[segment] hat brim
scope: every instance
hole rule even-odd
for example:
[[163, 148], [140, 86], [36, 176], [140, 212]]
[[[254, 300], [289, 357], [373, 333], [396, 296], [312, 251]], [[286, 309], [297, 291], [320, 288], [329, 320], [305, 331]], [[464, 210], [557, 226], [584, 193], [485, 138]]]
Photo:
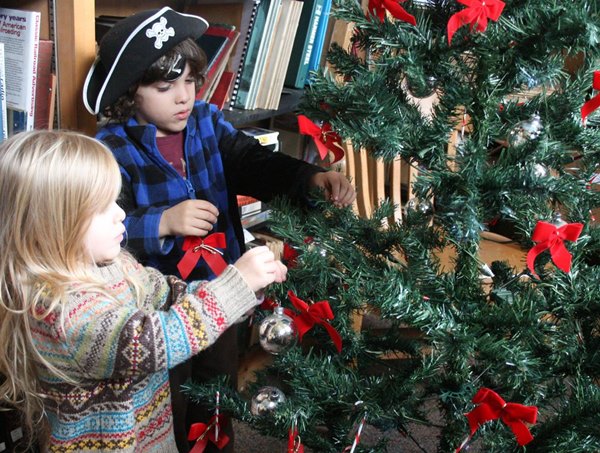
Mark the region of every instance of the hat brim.
[[[167, 6], [159, 10], [142, 13], [124, 19], [113, 26], [105, 35], [102, 40], [99, 53], [88, 73], [83, 87], [83, 101], [86, 108], [90, 113], [97, 115], [123, 95], [135, 83], [140, 79], [151, 64], [178, 44], [188, 38], [197, 39], [206, 31], [209, 25], [207, 21], [201, 17], [177, 12]], [[161, 30], [155, 34], [156, 26]]]

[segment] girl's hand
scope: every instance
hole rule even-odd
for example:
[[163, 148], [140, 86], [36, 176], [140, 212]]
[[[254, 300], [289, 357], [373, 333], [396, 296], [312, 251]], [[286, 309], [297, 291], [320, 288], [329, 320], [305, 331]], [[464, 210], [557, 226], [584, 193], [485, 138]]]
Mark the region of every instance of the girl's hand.
[[244, 279], [252, 291], [256, 292], [274, 282], [280, 283], [286, 280], [287, 268], [280, 260], [275, 260], [274, 254], [265, 246], [260, 246], [252, 249], [243, 254], [235, 263], [234, 265], [242, 275]]
[[337, 207], [345, 207], [353, 203], [356, 197], [355, 189], [344, 175], [335, 171], [317, 172], [310, 180], [310, 185], [323, 189], [326, 197]]

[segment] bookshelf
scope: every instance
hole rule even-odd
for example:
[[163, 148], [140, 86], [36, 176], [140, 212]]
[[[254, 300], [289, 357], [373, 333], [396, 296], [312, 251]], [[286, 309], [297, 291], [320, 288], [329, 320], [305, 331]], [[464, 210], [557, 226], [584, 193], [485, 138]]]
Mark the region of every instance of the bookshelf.
[[[57, 80], [57, 95], [56, 112], [58, 127], [77, 130], [93, 135], [96, 130], [96, 119], [88, 113], [83, 104], [81, 92], [87, 72], [96, 55], [95, 29], [94, 25], [95, 17], [103, 14], [108, 15], [125, 16], [140, 10], [168, 6], [180, 11], [203, 15], [208, 21], [235, 24], [239, 24], [241, 20], [240, 6], [244, 0], [134, 0], [125, 2], [121, 0], [0, 0], [0, 6], [4, 7], [39, 11], [42, 13], [41, 38], [55, 40], [55, 49]], [[302, 95], [302, 90], [292, 90], [285, 88], [279, 108], [275, 110], [260, 109], [252, 110], [229, 110], [228, 105], [223, 109], [227, 119], [237, 126], [263, 120], [295, 110]]]
[[284, 88], [281, 97], [279, 108], [275, 110], [257, 109], [251, 110], [233, 109], [223, 108], [224, 117], [236, 127], [246, 124], [260, 121], [295, 111], [303, 94], [303, 90]]
[[59, 126], [63, 128], [80, 130], [91, 134], [95, 129], [95, 118], [88, 114], [81, 99], [81, 89], [88, 69], [95, 57], [95, 41], [94, 30], [95, 4], [93, 0], [0, 0], [1, 7], [29, 10], [41, 12], [40, 38], [54, 40], [55, 46], [57, 81], [57, 94], [56, 113]]

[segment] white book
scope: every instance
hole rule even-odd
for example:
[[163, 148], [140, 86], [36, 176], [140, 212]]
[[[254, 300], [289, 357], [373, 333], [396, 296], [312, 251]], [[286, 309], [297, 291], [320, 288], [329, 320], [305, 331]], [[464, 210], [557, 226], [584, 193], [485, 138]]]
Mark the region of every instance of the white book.
[[7, 112], [6, 97], [6, 86], [4, 56], [4, 44], [0, 42], [0, 118], [0, 142], [7, 138], [8, 134]]
[[258, 86], [263, 76], [267, 53], [273, 38], [273, 34], [278, 15], [282, 5], [282, 0], [270, 0], [270, 3], [262, 36], [255, 65], [252, 75], [251, 81], [245, 106], [246, 109], [251, 110], [255, 109], [256, 98]]
[[251, 136], [258, 140], [261, 145], [267, 147], [275, 152], [279, 150], [279, 131], [276, 131], [258, 127], [248, 126], [239, 128], [239, 130], [249, 136]]
[[284, 39], [285, 34], [289, 29], [289, 24], [292, 8], [292, 3], [296, 0], [282, 0], [277, 17], [275, 21], [271, 40], [269, 46], [266, 50], [266, 55], [263, 70], [263, 75], [259, 80], [257, 85], [256, 96], [253, 107], [263, 109], [269, 108], [267, 101], [270, 93], [273, 89], [273, 84], [274, 80], [277, 75], [278, 65], [282, 58], [282, 52], [287, 43]]
[[0, 8], [0, 40], [4, 45], [6, 81], [6, 98], [7, 108], [20, 112], [25, 112], [25, 124], [20, 124], [27, 130], [33, 129], [34, 121], [37, 62], [39, 51], [39, 40], [41, 16], [41, 12], [4, 8]]
[[278, 109], [281, 98], [281, 94], [283, 90], [286, 74], [289, 63], [292, 50], [295, 39], [299, 21], [304, 3], [304, 1], [292, 0], [290, 7], [290, 11], [287, 18], [285, 26], [282, 48], [274, 72], [274, 77], [271, 83], [271, 87], [266, 100], [266, 104], [259, 108], [272, 109]]

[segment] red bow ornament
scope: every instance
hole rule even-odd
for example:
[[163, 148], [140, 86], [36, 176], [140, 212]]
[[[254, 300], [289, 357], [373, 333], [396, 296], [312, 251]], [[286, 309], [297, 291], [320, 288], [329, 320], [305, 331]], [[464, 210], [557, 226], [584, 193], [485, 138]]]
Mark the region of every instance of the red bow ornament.
[[[581, 109], [581, 116], [584, 123], [587, 117], [587, 116], [600, 107], [600, 93], [591, 99], [584, 103]], [[595, 90], [600, 90], [600, 71], [595, 71], [593, 77], [593, 84], [592, 88]]]
[[259, 306], [260, 309], [265, 310], [273, 311], [276, 307], [280, 305], [278, 302], [271, 298], [267, 297], [265, 297]]
[[299, 133], [303, 135], [307, 135], [312, 137], [319, 152], [319, 154], [322, 160], [326, 158], [329, 151], [333, 152], [334, 158], [333, 163], [339, 161], [344, 155], [344, 151], [341, 142], [341, 138], [336, 132], [332, 131], [331, 125], [328, 123], [324, 123], [322, 128], [317, 125], [304, 115], [298, 115], [298, 119]]
[[304, 448], [299, 437], [297, 427], [289, 430], [288, 438], [288, 442], [287, 453], [304, 453]]
[[481, 388], [474, 397], [472, 403], [479, 405], [470, 412], [466, 414], [470, 427], [470, 435], [455, 452], [460, 451], [474, 433], [475, 433], [479, 426], [489, 421], [500, 419], [511, 429], [519, 445], [522, 446], [532, 441], [533, 437], [525, 423], [536, 424], [538, 409], [534, 406], [527, 406], [515, 403], [507, 403], [496, 393], [492, 390], [487, 388]]
[[449, 20], [447, 25], [448, 35], [448, 42], [450, 46], [454, 34], [462, 25], [470, 24], [471, 32], [474, 28], [481, 33], [487, 29], [488, 19], [495, 21], [499, 19], [505, 4], [502, 0], [456, 0], [460, 3], [467, 6], [467, 8], [459, 12], [452, 15]]
[[193, 448], [190, 451], [190, 453], [203, 453], [210, 440], [220, 451], [229, 443], [229, 437], [223, 433], [219, 433], [220, 429], [226, 423], [220, 424], [218, 419], [222, 418], [215, 415], [210, 420], [209, 424], [199, 423], [195, 423], [191, 425], [188, 435], [188, 441], [196, 441]]
[[321, 301], [310, 305], [299, 298], [290, 290], [287, 295], [293, 305], [300, 312], [285, 311], [294, 320], [298, 333], [300, 342], [304, 334], [307, 332], [316, 324], [322, 325], [327, 331], [338, 351], [340, 354], [342, 347], [342, 340], [340, 335], [328, 321], [334, 319], [333, 313], [327, 301]]
[[583, 224], [579, 223], [566, 224], [559, 227], [551, 223], [539, 221], [534, 229], [532, 236], [533, 241], [539, 243], [530, 249], [527, 255], [527, 265], [532, 274], [537, 277], [537, 275], [534, 270], [534, 262], [536, 257], [544, 250], [549, 249], [552, 260], [556, 266], [565, 272], [570, 272], [572, 257], [564, 244], [565, 240], [573, 241], [577, 240], [583, 228]]
[[200, 258], [203, 258], [215, 275], [219, 275], [228, 265], [222, 257], [223, 253], [218, 248], [222, 249], [226, 248], [226, 239], [224, 233], [214, 233], [203, 238], [195, 236], [189, 236], [185, 237], [182, 249], [186, 252], [177, 265], [177, 267], [183, 279], [187, 278], [198, 262]]
[[293, 248], [290, 244], [284, 242], [283, 249], [282, 259], [285, 265], [289, 268], [287, 269], [292, 269], [297, 267], [297, 261], [299, 254], [297, 250]]
[[393, 17], [400, 20], [408, 23], [416, 27], [416, 22], [415, 17], [409, 14], [405, 9], [399, 5], [406, 0], [369, 0], [368, 10], [374, 12], [374, 15], [378, 16], [381, 22], [383, 22], [386, 14], [386, 10], [390, 12]]

